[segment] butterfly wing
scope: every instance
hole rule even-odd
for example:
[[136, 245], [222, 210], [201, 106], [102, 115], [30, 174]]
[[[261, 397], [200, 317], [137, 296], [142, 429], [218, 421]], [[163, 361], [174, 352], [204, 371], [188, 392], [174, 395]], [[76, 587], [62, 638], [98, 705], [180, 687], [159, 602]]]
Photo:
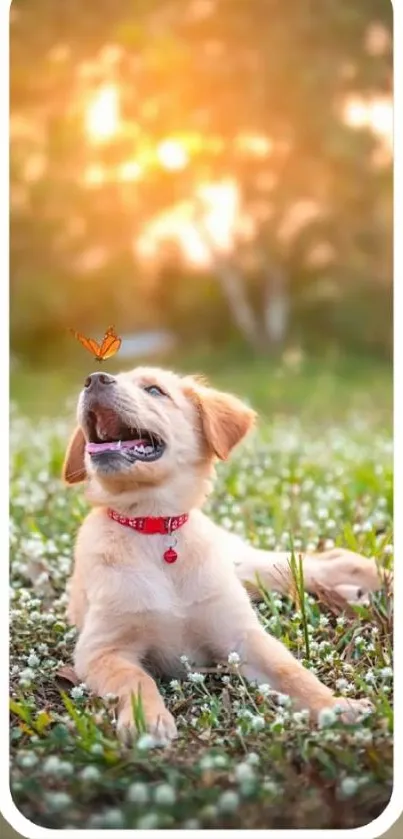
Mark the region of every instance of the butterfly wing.
[[70, 330], [74, 336], [82, 345], [85, 349], [97, 358], [99, 358], [101, 353], [101, 347], [96, 340], [86, 337], [80, 333], [72, 329]]
[[113, 332], [109, 335], [107, 331], [99, 351], [99, 357], [103, 360], [107, 359], [115, 355], [118, 351], [121, 345], [122, 339]]

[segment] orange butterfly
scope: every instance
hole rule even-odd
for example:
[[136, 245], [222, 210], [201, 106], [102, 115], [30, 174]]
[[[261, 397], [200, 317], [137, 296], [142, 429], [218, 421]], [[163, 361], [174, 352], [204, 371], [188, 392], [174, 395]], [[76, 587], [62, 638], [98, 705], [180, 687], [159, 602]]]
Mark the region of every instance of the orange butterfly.
[[116, 335], [113, 325], [106, 330], [101, 345], [96, 340], [86, 337], [80, 333], [70, 328], [71, 332], [84, 347], [86, 349], [94, 356], [96, 361], [101, 362], [115, 355], [118, 351], [121, 345], [122, 339]]

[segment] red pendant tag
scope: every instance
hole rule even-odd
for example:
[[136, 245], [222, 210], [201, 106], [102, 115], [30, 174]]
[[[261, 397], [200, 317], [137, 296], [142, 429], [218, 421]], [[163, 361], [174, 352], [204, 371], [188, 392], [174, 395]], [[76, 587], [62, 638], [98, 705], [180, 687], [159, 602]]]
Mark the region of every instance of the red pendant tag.
[[177, 559], [177, 553], [173, 548], [169, 548], [164, 552], [163, 556], [164, 560], [168, 563], [174, 563]]

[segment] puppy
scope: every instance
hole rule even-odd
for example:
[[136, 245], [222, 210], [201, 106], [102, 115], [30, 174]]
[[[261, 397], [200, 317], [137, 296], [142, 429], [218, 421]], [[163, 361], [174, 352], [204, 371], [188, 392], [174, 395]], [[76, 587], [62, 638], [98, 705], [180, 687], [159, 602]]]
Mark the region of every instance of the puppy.
[[[118, 695], [118, 731], [125, 740], [133, 734], [133, 697], [140, 697], [148, 730], [163, 744], [177, 736], [175, 720], [166, 707], [152, 674], [175, 677], [181, 674], [180, 656], [185, 654], [196, 667], [227, 658], [232, 651], [240, 656], [240, 670], [246, 678], [266, 683], [291, 697], [299, 707], [309, 709], [313, 718], [326, 708], [341, 704], [345, 721], [352, 721], [368, 706], [364, 700], [339, 699], [260, 625], [248, 593], [257, 594], [260, 586], [286, 593], [293, 586], [288, 554], [257, 550], [209, 520], [200, 509], [211, 486], [216, 458], [225, 460], [254, 424], [255, 413], [234, 397], [209, 388], [198, 380], [157, 369], [140, 368], [114, 376], [98, 372], [88, 376], [78, 401], [78, 425], [68, 447], [62, 472], [67, 483], [88, 482], [87, 495], [93, 507], [78, 533], [73, 574], [70, 583], [69, 619], [80, 630], [74, 656], [77, 676], [100, 696], [110, 693]], [[303, 556], [304, 583], [309, 591], [321, 586], [355, 599], [380, 587], [375, 562], [336, 548], [328, 554]]]

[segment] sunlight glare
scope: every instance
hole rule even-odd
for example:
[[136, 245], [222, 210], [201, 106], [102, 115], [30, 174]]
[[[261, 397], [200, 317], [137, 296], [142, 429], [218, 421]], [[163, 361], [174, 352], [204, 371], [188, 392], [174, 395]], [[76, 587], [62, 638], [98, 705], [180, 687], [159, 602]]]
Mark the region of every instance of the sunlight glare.
[[203, 269], [211, 265], [213, 257], [212, 249], [222, 252], [228, 252], [233, 245], [239, 205], [239, 191], [235, 181], [229, 180], [220, 183], [202, 184], [196, 191], [197, 204], [193, 201], [185, 201], [159, 216], [147, 225], [134, 245], [134, 250], [139, 257], [149, 261], [155, 259], [162, 244], [168, 241], [176, 242], [186, 262]]
[[353, 128], [369, 128], [391, 148], [393, 144], [393, 104], [390, 98], [384, 97], [379, 97], [369, 100], [358, 97], [350, 97], [345, 104], [343, 117], [346, 123]]
[[174, 171], [182, 169], [186, 167], [189, 161], [189, 156], [187, 151], [183, 144], [178, 140], [170, 139], [166, 139], [159, 144], [157, 148], [157, 157], [162, 166], [169, 171]]
[[87, 109], [85, 121], [86, 125], [86, 130], [90, 138], [95, 142], [104, 142], [110, 139], [118, 131], [119, 117], [119, 102], [117, 89], [114, 85], [110, 84], [100, 88], [93, 98]]

